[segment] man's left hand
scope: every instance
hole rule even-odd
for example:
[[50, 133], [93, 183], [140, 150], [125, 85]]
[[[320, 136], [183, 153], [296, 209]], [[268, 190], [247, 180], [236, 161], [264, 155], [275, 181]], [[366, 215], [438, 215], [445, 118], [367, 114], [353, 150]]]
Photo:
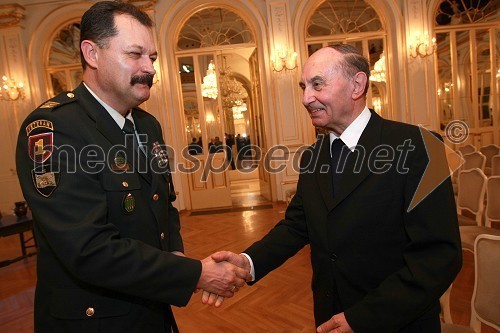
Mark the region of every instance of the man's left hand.
[[333, 316], [331, 319], [326, 322], [322, 324], [317, 328], [317, 332], [320, 333], [354, 333], [354, 332], [351, 328], [347, 322], [345, 317], [344, 312], [343, 312]]

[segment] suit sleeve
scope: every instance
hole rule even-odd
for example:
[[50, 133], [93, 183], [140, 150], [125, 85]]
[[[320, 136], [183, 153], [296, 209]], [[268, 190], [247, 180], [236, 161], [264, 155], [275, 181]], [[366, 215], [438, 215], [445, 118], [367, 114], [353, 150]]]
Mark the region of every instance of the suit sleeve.
[[[360, 301], [345, 311], [346, 319], [356, 333], [373, 332], [397, 332], [409, 323], [416, 321], [429, 311], [435, 315], [431, 308], [439, 308], [438, 299], [450, 285], [461, 268], [461, 249], [455, 202], [451, 182], [449, 177], [439, 185], [412, 210], [407, 210], [426, 169], [428, 160], [426, 149], [419, 136], [416, 142], [416, 152], [409, 157], [409, 170], [404, 188], [405, 206], [402, 223], [407, 236], [408, 242], [403, 254], [404, 266], [390, 275], [376, 288], [372, 290]], [[445, 174], [448, 172], [446, 161], [441, 155], [437, 158], [445, 162], [435, 167], [446, 168]]]
[[[107, 194], [101, 184], [97, 173], [85, 172], [84, 167], [88, 162], [83, 155], [79, 155], [85, 145], [77, 127], [61, 115], [55, 117], [55, 112], [36, 111], [30, 115], [21, 128], [17, 144], [16, 159], [19, 180], [26, 200], [32, 209], [36, 225], [48, 249], [75, 279], [88, 284], [131, 295], [179, 306], [187, 304], [195, 288], [201, 272], [201, 261], [177, 256], [154, 247], [135, 239], [123, 237], [114, 223], [123, 221], [108, 221]], [[35, 165], [28, 153], [28, 138], [24, 130], [26, 124], [42, 118], [53, 123], [53, 137], [54, 147], [51, 158], [44, 165], [56, 176], [57, 185], [52, 194], [46, 197], [39, 194], [32, 178], [32, 169], [41, 165]], [[175, 227], [179, 225], [177, 211], [172, 208], [170, 217]], [[174, 227], [177, 233], [179, 228]]]
[[[277, 223], [262, 239], [256, 242], [243, 252], [247, 254], [251, 257], [254, 264], [255, 274], [255, 280], [252, 284], [256, 282], [267, 274], [281, 265], [288, 259], [294, 255], [302, 248], [309, 243], [309, 236], [302, 202], [303, 198], [302, 191], [303, 178], [301, 174], [298, 183], [296, 193], [292, 199], [286, 210], [285, 218]], [[302, 158], [301, 165], [308, 165]]]

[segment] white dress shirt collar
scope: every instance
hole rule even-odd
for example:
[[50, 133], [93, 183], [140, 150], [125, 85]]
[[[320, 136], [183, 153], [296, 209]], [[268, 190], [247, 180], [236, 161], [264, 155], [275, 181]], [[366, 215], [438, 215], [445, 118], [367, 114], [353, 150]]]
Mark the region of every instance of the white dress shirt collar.
[[[358, 117], [344, 130], [340, 137], [346, 146], [353, 152], [357, 144], [362, 133], [366, 127], [371, 117], [371, 113], [367, 106], [365, 107]], [[330, 145], [334, 140], [338, 138], [336, 135], [331, 132], [329, 135]]]

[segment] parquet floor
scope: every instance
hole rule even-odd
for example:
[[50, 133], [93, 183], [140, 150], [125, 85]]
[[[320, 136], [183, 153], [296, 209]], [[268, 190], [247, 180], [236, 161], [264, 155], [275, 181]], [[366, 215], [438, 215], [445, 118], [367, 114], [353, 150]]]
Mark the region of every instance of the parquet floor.
[[[201, 304], [201, 294], [194, 294], [187, 307], [173, 309], [179, 326], [183, 333], [204, 333], [309, 332], [314, 332], [312, 295], [310, 289], [311, 270], [309, 260], [309, 250], [307, 246], [282, 266], [252, 287], [245, 286], [231, 299], [227, 299], [221, 308], [208, 307]], [[201, 259], [216, 251], [225, 249], [239, 252], [266, 233], [284, 215], [285, 205], [280, 203], [273, 203], [273, 208], [265, 209], [190, 216], [190, 212], [181, 212], [181, 218], [183, 227], [182, 231], [187, 255]], [[33, 300], [36, 277], [36, 256], [35, 256], [0, 269], [0, 332], [6, 333], [33, 332]], [[464, 268], [456, 280], [451, 295], [453, 321], [466, 325], [468, 323], [473, 282], [473, 257], [466, 253], [464, 259]], [[20, 255], [19, 240], [16, 235], [0, 239], [0, 260]], [[496, 332], [490, 329], [482, 332]]]

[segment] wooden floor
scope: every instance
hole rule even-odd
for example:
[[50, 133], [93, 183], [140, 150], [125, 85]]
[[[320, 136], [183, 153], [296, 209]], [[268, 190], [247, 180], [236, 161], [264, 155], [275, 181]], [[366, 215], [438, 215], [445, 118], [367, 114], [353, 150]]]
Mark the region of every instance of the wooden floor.
[[[173, 308], [182, 333], [259, 332], [314, 332], [312, 296], [310, 288], [311, 270], [309, 259], [309, 248], [306, 247], [281, 267], [253, 286], [242, 288], [234, 298], [226, 300], [222, 308], [217, 309], [201, 305], [201, 294], [194, 294], [186, 308]], [[262, 209], [231, 211], [220, 214], [193, 214], [186, 212], [181, 212], [182, 230], [187, 255], [196, 258], [203, 258], [218, 250], [231, 250], [237, 252], [242, 250], [265, 234], [284, 214], [285, 204], [273, 203], [271, 209]], [[33, 300], [36, 277], [36, 255], [0, 269], [0, 332], [33, 332]], [[468, 324], [473, 281], [473, 257], [465, 252], [464, 267], [455, 282], [451, 297], [453, 320], [457, 323]], [[18, 256], [20, 252], [18, 236], [10, 236], [5, 238], [0, 238], [0, 260]], [[491, 329], [482, 332], [496, 332]]]

